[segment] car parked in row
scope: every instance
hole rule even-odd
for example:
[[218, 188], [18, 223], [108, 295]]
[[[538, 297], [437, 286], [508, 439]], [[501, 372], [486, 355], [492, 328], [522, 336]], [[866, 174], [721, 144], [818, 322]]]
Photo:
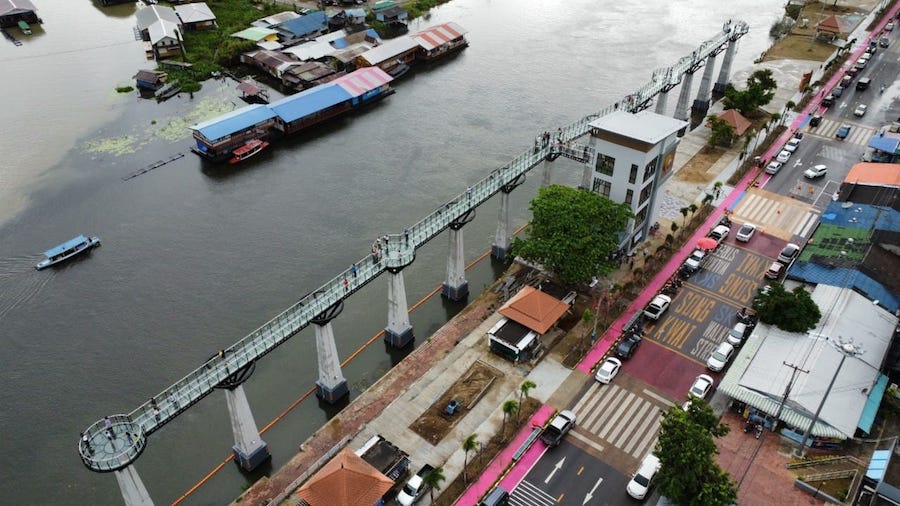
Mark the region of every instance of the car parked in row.
[[632, 497], [636, 499], [641, 500], [645, 498], [649, 490], [652, 478], [656, 474], [660, 467], [660, 459], [651, 453], [645, 456], [638, 469], [627, 484], [626, 489], [627, 493]]
[[765, 278], [769, 279], [776, 280], [780, 278], [784, 269], [784, 264], [776, 261], [772, 263], [765, 273]]
[[737, 322], [726, 337], [728, 343], [735, 347], [740, 347], [744, 341], [752, 332], [755, 325], [751, 319], [749, 323], [741, 322]]
[[595, 379], [602, 384], [609, 384], [615, 377], [619, 371], [622, 365], [622, 362], [616, 358], [607, 357], [598, 369], [595, 375]]
[[540, 437], [543, 442], [550, 448], [557, 447], [565, 435], [575, 426], [576, 418], [575, 413], [569, 410], [563, 410], [558, 413], [551, 421], [549, 425], [545, 428]]
[[707, 368], [715, 372], [722, 371], [731, 359], [734, 353], [734, 346], [726, 341], [721, 343], [711, 355], [707, 361]]
[[628, 359], [635, 353], [642, 341], [642, 337], [636, 332], [631, 332], [622, 339], [617, 346], [615, 352], [616, 356], [623, 359]]
[[795, 136], [788, 141], [784, 146], [783, 149], [792, 153], [794, 153], [798, 148], [801, 142], [801, 138]]
[[757, 228], [753, 223], [748, 222], [742, 225], [738, 231], [736, 235], [736, 240], [740, 242], [748, 242], [754, 235]]
[[709, 376], [705, 374], [699, 374], [689, 390], [688, 395], [690, 397], [695, 397], [704, 400], [714, 384], [714, 380]]
[[724, 224], [720, 224], [715, 227], [707, 236], [717, 241], [717, 245], [722, 243], [727, 238], [730, 233], [730, 227]]
[[644, 312], [645, 317], [654, 320], [658, 320], [666, 311], [671, 303], [671, 297], [660, 294], [655, 297], [645, 309]]
[[684, 277], [689, 277], [700, 269], [707, 255], [706, 251], [700, 248], [695, 248], [691, 255], [687, 258], [681, 268], [681, 272]]
[[772, 161], [767, 165], [765, 173], [772, 175], [776, 175], [783, 165], [781, 162], [776, 161]]
[[788, 162], [790, 158], [792, 153], [790, 151], [782, 149], [776, 157], [776, 161], [783, 163], [784, 163]]
[[792, 243], [788, 243], [782, 250], [777, 257], [777, 261], [783, 263], [789, 263], [795, 259], [798, 255], [800, 251], [800, 246], [796, 244]]

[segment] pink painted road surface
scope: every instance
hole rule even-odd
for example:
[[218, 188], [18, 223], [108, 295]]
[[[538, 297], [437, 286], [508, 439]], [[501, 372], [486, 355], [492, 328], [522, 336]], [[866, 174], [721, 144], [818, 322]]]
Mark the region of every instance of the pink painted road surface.
[[512, 457], [532, 433], [533, 427], [544, 425], [556, 410], [548, 405], [542, 405], [531, 418], [528, 424], [524, 425], [507, 446], [488, 466], [477, 479], [454, 504], [461, 506], [473, 506], [491, 489], [498, 479], [502, 476], [500, 481], [505, 490], [510, 491], [517, 485], [528, 471], [544, 452], [546, 445], [538, 439], [532, 445], [522, 456], [514, 467], [504, 476], [503, 474], [512, 461]]

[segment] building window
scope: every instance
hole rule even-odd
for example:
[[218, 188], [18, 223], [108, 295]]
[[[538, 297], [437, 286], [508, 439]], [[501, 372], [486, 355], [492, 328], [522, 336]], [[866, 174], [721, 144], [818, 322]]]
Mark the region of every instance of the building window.
[[598, 154], [596, 161], [596, 170], [602, 174], [609, 176], [613, 175], [615, 160], [615, 158], [606, 155]]
[[628, 189], [626, 193], [625, 203], [629, 205], [629, 206], [633, 206], [633, 193], [634, 193], [632, 189]]
[[649, 206], [638, 212], [635, 218], [635, 224], [634, 229], [637, 230], [642, 228], [648, 214]]
[[640, 196], [640, 200], [638, 206], [639, 207], [643, 205], [648, 201], [650, 197], [652, 192], [653, 186], [652, 184], [648, 184], [642, 189]]
[[611, 182], [603, 180], [598, 178], [594, 178], [592, 190], [596, 193], [601, 195], [609, 199], [611, 188]]
[[629, 183], [634, 184], [636, 180], [638, 169], [638, 165], [636, 164], [632, 164], [630, 173], [629, 178]]
[[644, 173], [643, 180], [645, 182], [651, 177], [655, 174], [656, 170], [657, 162], [657, 158], [655, 158], [646, 165]]

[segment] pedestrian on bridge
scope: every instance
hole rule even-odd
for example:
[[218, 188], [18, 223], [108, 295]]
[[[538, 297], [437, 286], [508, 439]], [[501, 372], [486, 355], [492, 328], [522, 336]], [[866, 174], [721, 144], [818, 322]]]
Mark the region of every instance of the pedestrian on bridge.
[[409, 233], [408, 229], [405, 228], [403, 232], [404, 240], [407, 246], [408, 246], [409, 242]]
[[351, 271], [354, 278], [357, 277], [358, 272], [358, 268], [356, 263], [353, 263], [351, 266]]

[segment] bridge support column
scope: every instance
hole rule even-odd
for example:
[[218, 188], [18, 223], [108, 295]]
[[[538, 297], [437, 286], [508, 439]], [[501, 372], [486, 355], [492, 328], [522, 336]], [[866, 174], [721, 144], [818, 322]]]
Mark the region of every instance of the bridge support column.
[[384, 340], [394, 348], [403, 348], [414, 339], [413, 329], [410, 323], [404, 279], [402, 272], [390, 273], [388, 292], [388, 324], [385, 330], [385, 335]]
[[461, 228], [455, 229], [451, 227], [449, 231], [449, 252], [447, 268], [447, 278], [443, 285], [442, 295], [453, 301], [459, 301], [465, 299], [468, 294], [468, 284], [465, 278], [465, 263], [463, 234]]
[[545, 158], [543, 162], [543, 177], [541, 185], [543, 187], [549, 186], [551, 184], [552, 176], [552, 170], [551, 172], [552, 163]]
[[737, 47], [738, 39], [729, 41], [718, 77], [713, 89], [714, 94], [718, 96], [724, 96], [726, 88], [730, 81], [731, 67]]
[[655, 111], [656, 113], [661, 115], [665, 115], [665, 111], [667, 106], [668, 91], [661, 91], [657, 96], [656, 100], [657, 100]]
[[705, 66], [697, 96], [693, 104], [692, 110], [692, 114], [698, 116], [704, 116], [709, 109], [711, 98], [711, 88], [714, 69], [717, 55], [712, 54], [706, 59]]
[[315, 327], [319, 374], [319, 378], [316, 383], [316, 394], [318, 398], [333, 404], [344, 396], [349, 394], [348, 384], [342, 373], [333, 333], [333, 329], [330, 322], [322, 324], [316, 324]]
[[504, 260], [507, 252], [510, 246], [510, 239], [511, 233], [510, 229], [509, 206], [510, 197], [507, 191], [500, 191], [500, 203], [497, 227], [495, 235], [495, 240], [492, 246], [492, 256], [498, 260]]
[[581, 187], [586, 190], [592, 191], [593, 185], [593, 178], [594, 168], [592, 164], [588, 163], [584, 165], [582, 179]]
[[153, 502], [136, 469], [133, 464], [114, 472], [115, 476], [119, 485], [124, 502], [126, 506], [153, 506]]
[[238, 385], [232, 389], [225, 389], [226, 400], [235, 441], [233, 452], [236, 462], [244, 471], [251, 471], [270, 458], [267, 444], [261, 438], [242, 385]]
[[687, 70], [682, 77], [681, 87], [674, 115], [675, 118], [684, 121], [689, 120], [688, 104], [691, 92], [693, 76], [693, 72]]

